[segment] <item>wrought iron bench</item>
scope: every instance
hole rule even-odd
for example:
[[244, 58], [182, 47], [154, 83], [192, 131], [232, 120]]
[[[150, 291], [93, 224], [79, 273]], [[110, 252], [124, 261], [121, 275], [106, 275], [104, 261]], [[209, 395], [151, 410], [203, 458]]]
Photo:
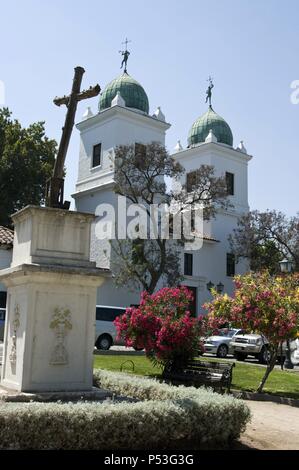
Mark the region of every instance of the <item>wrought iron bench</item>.
[[193, 360], [188, 362], [186, 367], [178, 370], [173, 370], [173, 367], [165, 368], [162, 375], [164, 381], [176, 385], [181, 385], [179, 384], [194, 386], [196, 387], [204, 385], [210, 386], [215, 389], [218, 389], [221, 393], [225, 389], [229, 394], [232, 381], [232, 371], [235, 363], [205, 361], [197, 360]]

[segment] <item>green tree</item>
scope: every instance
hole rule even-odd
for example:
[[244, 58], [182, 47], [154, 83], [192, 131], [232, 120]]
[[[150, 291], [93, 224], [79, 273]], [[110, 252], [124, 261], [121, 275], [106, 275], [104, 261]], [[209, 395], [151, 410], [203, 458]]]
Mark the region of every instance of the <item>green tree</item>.
[[292, 261], [294, 270], [299, 272], [299, 213], [292, 217], [288, 217], [284, 214], [274, 210], [264, 212], [254, 211], [245, 214], [239, 218], [237, 227], [229, 238], [232, 252], [239, 258], [245, 258], [249, 260], [251, 269], [256, 272], [266, 269], [272, 274], [279, 271], [279, 261], [286, 257]]
[[296, 338], [299, 325], [299, 273], [285, 276], [272, 276], [268, 271], [261, 273], [253, 273], [235, 277], [235, 289], [234, 296], [221, 295], [214, 291], [214, 300], [204, 306], [208, 311], [208, 323], [214, 328], [227, 322], [237, 328], [262, 335], [261, 338], [254, 340], [256, 345], [261, 344], [269, 352], [269, 359], [262, 379], [256, 392], [262, 392], [265, 384], [276, 363], [278, 353], [283, 346], [284, 342]]
[[27, 128], [23, 128], [18, 120], [13, 120], [11, 112], [6, 108], [0, 109], [0, 225], [11, 226], [11, 222], [10, 215], [29, 204], [39, 205], [44, 202], [45, 196], [46, 181], [51, 175], [54, 164], [56, 149], [56, 141], [48, 138], [45, 134], [44, 122], [39, 122], [31, 124]]
[[282, 253], [277, 247], [273, 240], [265, 240], [263, 244], [257, 244], [252, 247], [251, 256], [251, 263], [250, 268], [255, 272], [262, 271], [266, 269], [273, 275], [280, 272], [279, 262], [281, 261], [282, 257]]

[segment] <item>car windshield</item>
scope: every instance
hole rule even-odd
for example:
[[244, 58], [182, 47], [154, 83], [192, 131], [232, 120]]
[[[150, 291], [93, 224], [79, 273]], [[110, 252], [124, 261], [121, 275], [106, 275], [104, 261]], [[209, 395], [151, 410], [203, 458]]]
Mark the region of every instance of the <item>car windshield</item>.
[[236, 330], [223, 329], [219, 330], [219, 336], [233, 337], [236, 334], [237, 330]]
[[5, 314], [6, 310], [5, 309], [1, 309], [0, 307], [0, 320], [3, 321], [5, 320]]

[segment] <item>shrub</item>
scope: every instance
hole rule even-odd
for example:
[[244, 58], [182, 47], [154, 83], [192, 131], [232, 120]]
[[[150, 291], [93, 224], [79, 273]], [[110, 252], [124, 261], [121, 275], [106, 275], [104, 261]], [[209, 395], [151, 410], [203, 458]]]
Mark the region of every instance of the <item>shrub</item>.
[[175, 368], [183, 366], [185, 362], [197, 355], [200, 348], [200, 337], [203, 336], [203, 325], [202, 318], [192, 318], [189, 310], [189, 305], [192, 298], [192, 293], [184, 286], [175, 288], [163, 288], [157, 292], [151, 295], [145, 292], [142, 295], [139, 308], [128, 308], [124, 314], [115, 320], [118, 336], [124, 340], [126, 345], [145, 349], [146, 356], [155, 364], [166, 367], [171, 364]]
[[12, 403], [0, 404], [0, 448], [7, 449], [140, 449], [162, 444], [167, 437], [167, 432], [171, 432], [170, 436], [175, 439], [184, 438], [185, 410], [178, 404], [167, 401], [156, 402], [148, 401], [137, 403], [75, 403]]
[[295, 338], [299, 327], [299, 274], [284, 276], [272, 276], [266, 271], [262, 273], [253, 273], [242, 276], [236, 276], [235, 281], [235, 296], [231, 298], [226, 295], [220, 295], [215, 292], [213, 301], [205, 305], [209, 312], [208, 321], [211, 326], [216, 326], [227, 322], [235, 326], [244, 330], [255, 332], [265, 336], [269, 342], [267, 346], [271, 356], [266, 368], [264, 376], [257, 390], [261, 392], [266, 381], [276, 362], [278, 351], [283, 341]]
[[131, 449], [170, 448], [178, 442], [191, 442], [195, 447], [205, 442], [225, 444], [231, 439], [237, 438], [244, 429], [250, 417], [250, 412], [245, 403], [229, 396], [221, 396], [209, 390], [169, 386], [150, 379], [138, 378], [125, 374], [118, 374], [106, 371], [97, 371], [95, 377], [96, 382], [116, 393], [120, 393], [144, 400], [136, 403], [90, 402], [68, 403], [0, 403], [0, 448], [5, 449]]
[[97, 385], [119, 394], [142, 400], [155, 400], [159, 401], [170, 400], [183, 406], [188, 412], [188, 418], [184, 425], [187, 439], [193, 439], [199, 442], [213, 441], [226, 442], [227, 440], [239, 437], [240, 433], [244, 431], [246, 425], [250, 418], [250, 411], [245, 402], [228, 395], [220, 395], [211, 389], [205, 388], [186, 387], [182, 385], [177, 387], [162, 383], [154, 379], [144, 378], [122, 373], [118, 373], [102, 370], [96, 370], [94, 378]]

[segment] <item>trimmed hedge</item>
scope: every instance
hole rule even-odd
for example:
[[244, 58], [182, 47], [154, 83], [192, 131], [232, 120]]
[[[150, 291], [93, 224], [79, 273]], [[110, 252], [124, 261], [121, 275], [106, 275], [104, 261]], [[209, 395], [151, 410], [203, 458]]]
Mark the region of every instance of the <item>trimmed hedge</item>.
[[[158, 380], [135, 376], [130, 374], [112, 372], [99, 369], [94, 372], [94, 381], [97, 386], [107, 389], [119, 395], [123, 395], [142, 400], [155, 400], [159, 401], [170, 400], [184, 408], [187, 414], [187, 420], [184, 426], [184, 439], [193, 440], [199, 443], [210, 442], [226, 443], [231, 440], [238, 438], [245, 429], [251, 417], [250, 411], [245, 402], [229, 395], [221, 395], [210, 388], [200, 387], [200, 388], [180, 386], [174, 386], [159, 382]], [[171, 436], [171, 426], [165, 434]]]
[[95, 381], [103, 387], [117, 393], [144, 400], [136, 403], [90, 402], [66, 403], [0, 403], [0, 448], [7, 449], [141, 449], [173, 447], [175, 442], [191, 442], [196, 447], [203, 443], [213, 443], [226, 444], [229, 440], [239, 437], [250, 417], [249, 409], [244, 402], [228, 396], [221, 396], [209, 390], [169, 386], [151, 379], [139, 378], [126, 374], [120, 374], [104, 371], [96, 371]]

